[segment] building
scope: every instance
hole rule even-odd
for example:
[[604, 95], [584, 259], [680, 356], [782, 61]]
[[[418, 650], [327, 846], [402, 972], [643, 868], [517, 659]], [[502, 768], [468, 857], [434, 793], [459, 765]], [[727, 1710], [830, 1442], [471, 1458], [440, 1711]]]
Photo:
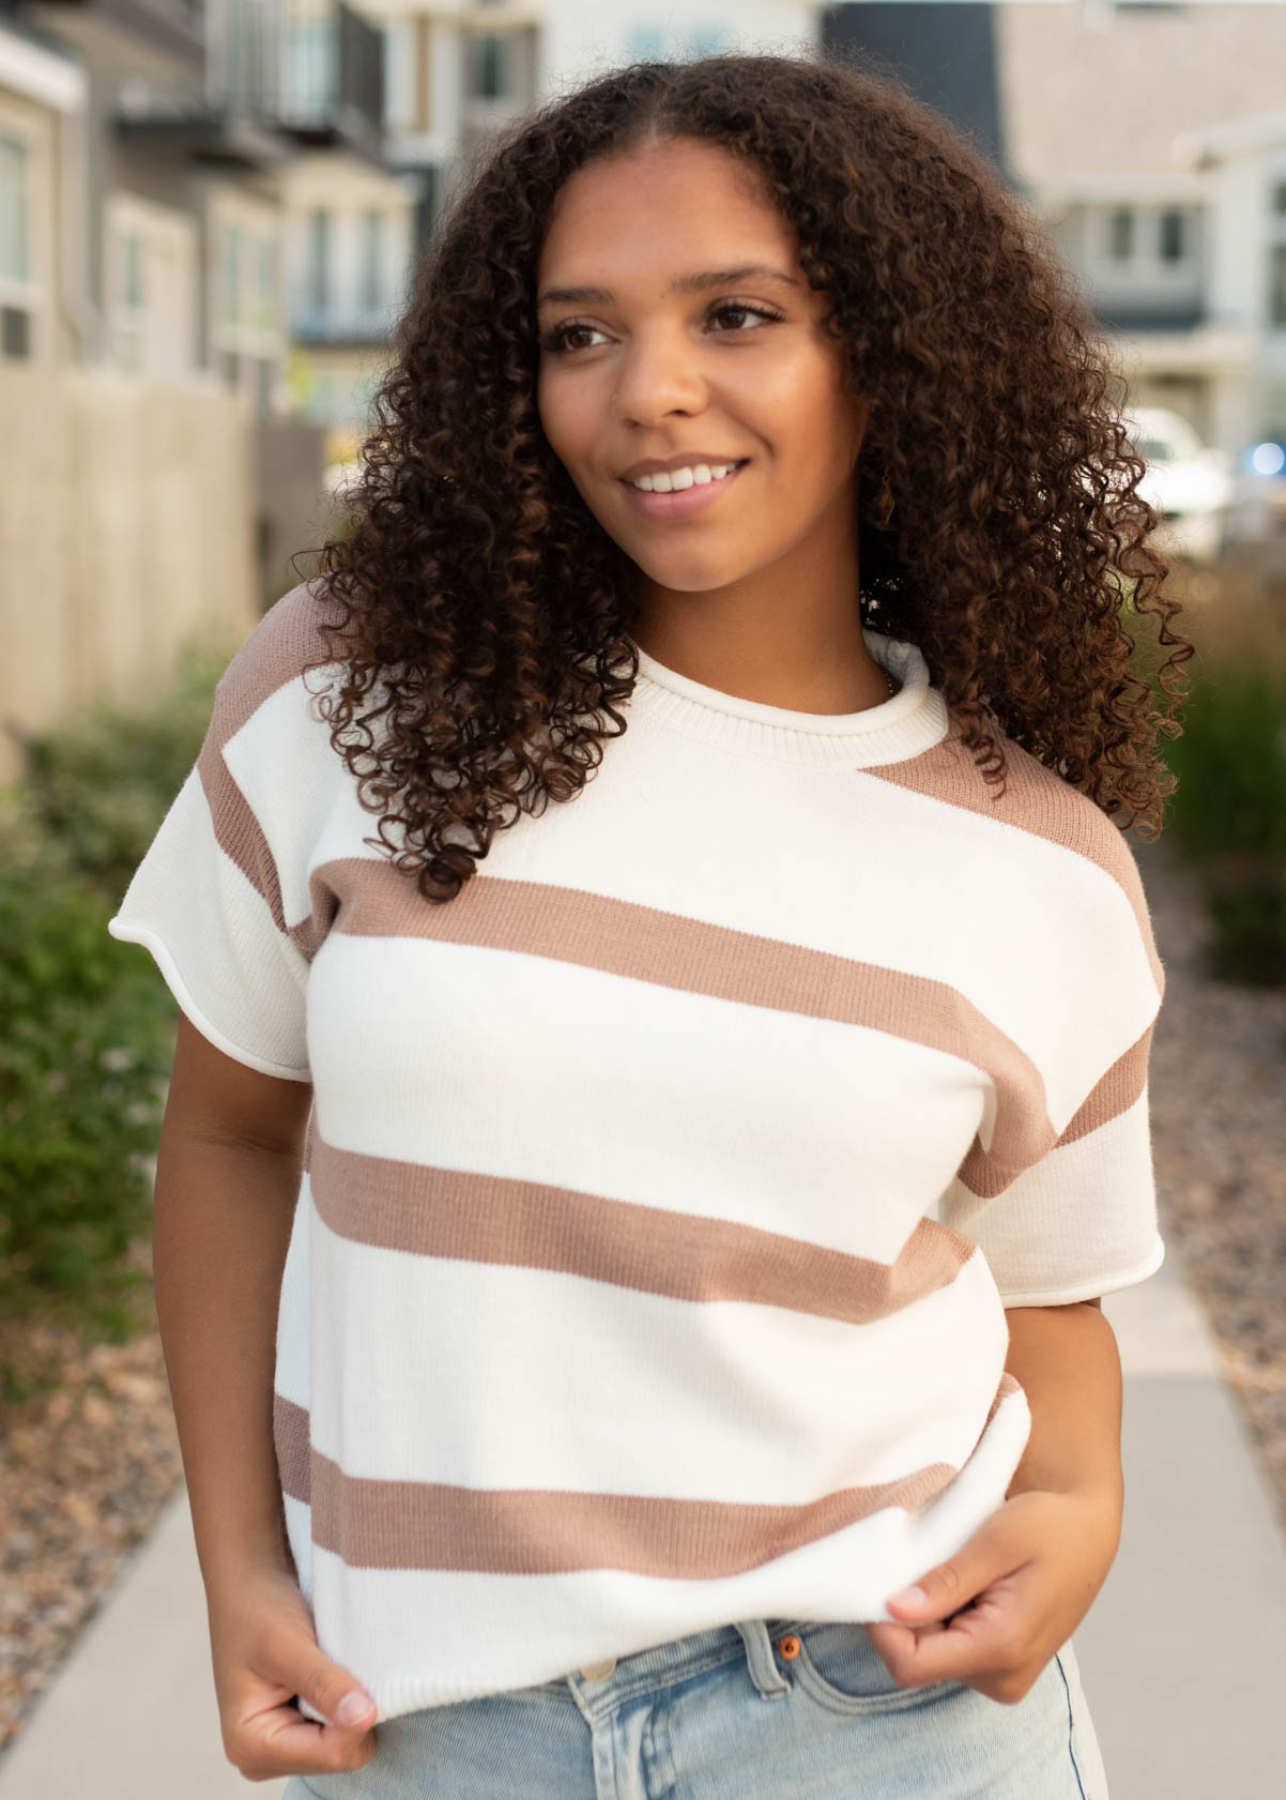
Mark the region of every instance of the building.
[[[1270, 318], [1271, 242], [1277, 229], [1271, 151], [1245, 159], [1234, 149], [1238, 121], [1255, 120], [1281, 106], [1286, 55], [1286, 7], [1243, 0], [1195, 0], [1187, 5], [1123, 4], [1118, 0], [1059, 0], [1042, 6], [1007, 4], [997, 7], [1000, 81], [1008, 153], [1056, 241], [1085, 283], [1102, 321], [1117, 342], [1137, 404], [1170, 406], [1190, 419], [1205, 440], [1237, 456], [1250, 443], [1286, 429], [1280, 379], [1284, 329]], [[1192, 137], [1214, 130], [1210, 156], [1193, 154]]]
[[370, 398], [386, 365], [389, 335], [405, 301], [413, 262], [417, 222], [424, 217], [425, 170], [411, 164], [399, 170], [387, 133], [387, 43], [376, 22], [337, 0], [287, 0], [282, 22], [281, 61], [275, 109], [279, 127], [291, 135], [296, 152], [282, 170], [281, 188], [286, 220], [286, 299], [293, 350], [290, 375], [292, 408], [327, 428], [331, 460], [350, 456], [368, 419]]
[[185, 0], [31, 0], [23, 11], [76, 56], [88, 79], [82, 217], [67, 224], [83, 234], [86, 293], [97, 327], [81, 344], [82, 359], [154, 381], [217, 382], [241, 392], [262, 413], [280, 402], [287, 337], [281, 281], [282, 205], [277, 172], [291, 153], [291, 142], [263, 126], [249, 78], [260, 60], [249, 53], [262, 28], [253, 8], [217, 0], [208, 16]]
[[1286, 433], [1286, 328], [1280, 321], [1282, 211], [1279, 119], [1286, 52], [1286, 6], [1235, 0], [1006, 0], [994, 5], [911, 3], [839, 5], [826, 9], [826, 43], [861, 43], [893, 64], [920, 96], [939, 108], [994, 161], [1034, 210], [1085, 289], [1137, 405], [1170, 407], [1186, 416], [1206, 441], [1236, 456], [1255, 440]]
[[64, 226], [81, 215], [79, 189], [85, 175], [85, 114], [88, 85], [81, 65], [57, 40], [12, 12], [0, 11], [0, 361], [54, 366], [79, 357], [81, 342], [94, 335], [95, 321], [85, 287], [79, 234]]

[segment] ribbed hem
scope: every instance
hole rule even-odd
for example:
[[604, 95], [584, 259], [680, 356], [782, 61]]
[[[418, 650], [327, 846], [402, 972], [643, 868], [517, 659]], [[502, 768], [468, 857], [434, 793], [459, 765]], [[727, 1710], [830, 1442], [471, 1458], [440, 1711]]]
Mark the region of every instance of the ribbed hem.
[[935, 746], [948, 734], [949, 716], [943, 695], [930, 684], [927, 666], [918, 646], [863, 627], [863, 637], [874, 660], [901, 684], [898, 692], [879, 704], [851, 714], [817, 714], [781, 708], [735, 696], [696, 681], [658, 662], [638, 645], [639, 674], [630, 703], [659, 725], [740, 753], [798, 765], [837, 768], [861, 768], [907, 760]]

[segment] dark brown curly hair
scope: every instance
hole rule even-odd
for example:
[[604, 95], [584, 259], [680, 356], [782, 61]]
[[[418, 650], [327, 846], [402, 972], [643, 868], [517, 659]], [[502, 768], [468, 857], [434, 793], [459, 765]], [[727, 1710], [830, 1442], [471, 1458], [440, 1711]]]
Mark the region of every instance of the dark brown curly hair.
[[[1005, 737], [1089, 796], [1125, 829], [1141, 816], [1154, 837], [1173, 781], [1157, 753], [1158, 733], [1179, 734], [1171, 714], [1193, 644], [1167, 631], [1179, 604], [1161, 594], [1169, 566], [1147, 540], [1159, 517], [1134, 491], [1145, 470], [1111, 398], [1109, 355], [1088, 306], [1036, 220], [982, 156], [888, 72], [872, 73], [859, 60], [724, 53], [686, 62], [643, 61], [612, 70], [522, 116], [493, 141], [445, 210], [418, 270], [339, 533], [320, 548], [316, 583], [342, 610], [322, 632], [345, 678], [321, 704], [367, 810], [382, 813], [377, 838], [430, 901], [453, 899], [503, 826], [579, 793], [626, 722], [614, 707], [631, 694], [639, 664], [629, 636], [642, 603], [642, 573], [592, 516], [542, 432], [536, 401], [535, 271], [554, 199], [570, 175], [594, 158], [625, 153], [652, 136], [703, 139], [756, 166], [798, 238], [801, 268], [830, 303], [823, 328], [847, 345], [853, 392], [874, 402], [856, 476], [862, 623], [918, 646], [986, 780], [1004, 785]], [[1160, 619], [1159, 643], [1178, 646], [1150, 680], [1131, 670], [1130, 612]], [[887, 529], [877, 500], [886, 474], [896, 503]]]

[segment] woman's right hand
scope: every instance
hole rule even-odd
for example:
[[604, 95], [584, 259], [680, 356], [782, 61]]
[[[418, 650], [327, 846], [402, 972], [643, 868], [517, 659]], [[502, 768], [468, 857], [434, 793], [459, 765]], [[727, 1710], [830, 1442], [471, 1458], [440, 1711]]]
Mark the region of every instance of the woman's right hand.
[[[365, 1765], [376, 1752], [375, 1704], [355, 1680], [321, 1651], [308, 1608], [294, 1576], [287, 1569], [271, 1567], [242, 1573], [207, 1590], [215, 1682], [226, 1756], [247, 1780], [266, 1780], [287, 1776], [353, 1771]], [[292, 1702], [299, 1695], [329, 1723], [322, 1725], [305, 1718]]]

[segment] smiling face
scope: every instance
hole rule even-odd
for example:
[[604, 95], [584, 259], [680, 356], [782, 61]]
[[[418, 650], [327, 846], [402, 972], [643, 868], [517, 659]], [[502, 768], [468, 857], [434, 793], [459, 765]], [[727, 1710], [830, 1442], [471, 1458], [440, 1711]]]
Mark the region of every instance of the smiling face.
[[[843, 348], [819, 329], [828, 297], [811, 289], [797, 259], [797, 235], [762, 190], [753, 172], [713, 144], [681, 137], [587, 164], [570, 177], [557, 196], [536, 271], [540, 344], [537, 404], [545, 435], [593, 516], [642, 570], [654, 595], [732, 589], [748, 597], [767, 580], [778, 597], [796, 581], [815, 592], [819, 570], [844, 586], [844, 604], [856, 612], [856, 516], [853, 475], [870, 408], [849, 392]], [[735, 473], [667, 496], [634, 492], [623, 474], [648, 460], [688, 465], [736, 463]]]

